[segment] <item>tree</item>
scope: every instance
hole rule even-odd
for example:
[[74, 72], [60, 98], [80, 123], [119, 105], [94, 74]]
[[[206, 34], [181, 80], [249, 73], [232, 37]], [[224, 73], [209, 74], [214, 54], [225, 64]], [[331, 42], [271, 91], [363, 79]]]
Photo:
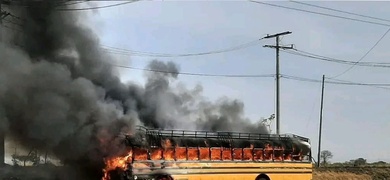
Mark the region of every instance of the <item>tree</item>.
[[354, 166], [358, 166], [365, 165], [367, 162], [367, 160], [363, 158], [359, 158], [355, 160], [354, 161]]
[[323, 150], [323, 152], [322, 150], [320, 154], [321, 162], [320, 160], [321, 164], [326, 165], [330, 162], [329, 161], [333, 156], [332, 152], [331, 152], [328, 150]]

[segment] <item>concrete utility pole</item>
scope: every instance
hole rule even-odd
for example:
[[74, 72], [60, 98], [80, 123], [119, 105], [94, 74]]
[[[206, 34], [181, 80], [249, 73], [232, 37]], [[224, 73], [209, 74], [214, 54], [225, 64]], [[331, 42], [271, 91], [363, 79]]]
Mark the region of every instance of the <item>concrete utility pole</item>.
[[317, 163], [317, 167], [320, 167], [320, 162], [321, 146], [322, 130], [323, 111], [323, 107], [324, 91], [325, 79], [325, 75], [323, 75], [322, 80], [322, 85], [321, 98], [320, 115], [319, 133], [319, 137], [318, 150]]
[[[5, 165], [5, 136], [4, 132], [0, 131], [0, 167]], [[2, 10], [2, 6], [3, 0], [0, 0], [0, 32], [0, 43], [2, 43], [3, 39], [2, 41], [3, 28], [2, 19], [9, 15], [8, 13]]]
[[271, 35], [267, 35], [264, 39], [272, 38], [276, 38], [276, 46], [270, 45], [266, 45], [263, 47], [274, 48], [276, 49], [276, 134], [280, 134], [280, 84], [279, 79], [280, 81], [279, 64], [279, 49], [293, 49], [293, 46], [279, 46], [279, 37], [285, 35], [291, 34], [293, 32], [288, 31], [280, 33]]

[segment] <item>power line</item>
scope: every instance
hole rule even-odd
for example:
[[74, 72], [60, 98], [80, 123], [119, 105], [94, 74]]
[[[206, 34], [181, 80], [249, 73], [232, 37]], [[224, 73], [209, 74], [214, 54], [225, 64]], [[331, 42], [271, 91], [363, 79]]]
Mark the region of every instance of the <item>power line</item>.
[[341, 10], [336, 9], [322, 6], [311, 4], [303, 2], [291, 0], [289, 0], [290, 2], [304, 5], [318, 8], [323, 9], [329, 10], [333, 11], [347, 14], [352, 15], [368, 18], [378, 20], [389, 22], [390, 22], [390, 20], [376, 17], [365, 15], [355, 13]]
[[79, 4], [90, 1], [91, 0], [87, 0], [83, 1], [79, 1], [73, 2], [68, 1], [68, 3], [63, 3], [58, 5], [57, 7], [62, 6], [68, 6], [72, 5]]
[[[262, 39], [259, 39], [242, 44], [224, 49], [211, 51], [194, 53], [178, 54], [159, 53], [142, 51], [132, 50], [122, 48], [112, 47], [114, 46], [101, 45], [101, 49], [107, 53], [131, 56], [155, 57], [183, 57], [196, 56], [200, 56], [214, 54], [218, 54], [242, 49], [254, 46], [260, 43], [258, 42], [262, 40], [265, 38], [260, 38]], [[12, 17], [19, 20], [24, 21], [26, 20], [24, 19], [19, 17], [11, 14]], [[23, 25], [13, 22], [10, 21], [10, 23], [21, 26]]]
[[133, 3], [140, 1], [143, 1], [141, 0], [135, 0], [131, 1], [125, 2], [114, 4], [102, 6], [93, 7], [85, 8], [57, 8], [54, 10], [63, 11], [76, 11], [91, 10], [107, 8], [119, 6], [128, 4]]
[[[113, 4], [107, 5], [94, 7], [82, 8], [55, 8], [55, 10], [60, 11], [77, 11], [90, 10], [101, 9], [113, 7], [124, 5], [137, 2], [140, 1], [146, 1], [144, 0], [131, 0], [133, 1], [129, 1]], [[19, 4], [6, 4], [12, 6], [17, 6], [29, 8], [43, 8], [41, 7], [35, 6], [31, 6]], [[67, 4], [63, 4], [61, 5], [65, 5]], [[74, 3], [72, 4], [77, 4], [75, 3]], [[58, 6], [60, 6], [59, 4]]]
[[102, 49], [109, 53], [125, 55], [139, 56], [158, 57], [179, 57], [198, 56], [214, 54], [218, 54], [227, 52], [234, 51], [250, 47], [258, 44], [260, 40], [256, 40], [254, 41], [250, 41], [250, 42], [224, 49], [211, 51], [205, 52], [194, 53], [178, 54], [157, 53], [151, 52], [138, 51], [125, 49], [118, 48], [110, 46], [102, 45]]
[[25, 19], [21, 18], [10, 13], [9, 16], [15, 19], [22, 21], [27, 21]]
[[[341, 80], [335, 79], [331, 79], [335, 81], [325, 81], [325, 83], [330, 84], [342, 85], [357, 86], [367, 86], [378, 87], [382, 86], [383, 87], [390, 87], [390, 83], [360, 83], [348, 81]], [[322, 83], [322, 81], [317, 79], [313, 79], [301, 77], [286, 75], [282, 75], [281, 77], [285, 79], [288, 79], [300, 81], [318, 83]]]
[[211, 74], [201, 73], [183, 72], [177, 72], [161, 70], [149, 69], [144, 68], [140, 68], [128, 66], [121, 65], [111, 64], [112, 66], [129, 69], [145, 71], [153, 72], [158, 73], [167, 73], [184, 75], [197, 76], [217, 77], [226, 77], [245, 78], [258, 78], [275, 77], [275, 75], [273, 74], [256, 74], [252, 75], [244, 74]]
[[281, 8], [298, 11], [303, 12], [320, 15], [326, 16], [343, 19], [360, 22], [372, 24], [384, 26], [389, 27], [390, 25], [390, 24], [387, 24], [370, 21], [353, 18], [346, 17], [337, 15], [330, 14], [318, 12], [312, 11], [296, 8], [279, 5], [263, 2], [251, 0], [248, 0], [248, 1], [259, 4], [271, 6]]
[[[114, 64], [110, 64], [110, 65], [115, 67], [129, 69], [159, 73], [167, 73], [184, 75], [197, 76], [212, 77], [245, 78], [260, 78], [275, 77], [275, 74], [255, 74], [251, 75], [247, 74], [211, 74], [203, 73], [181, 72], [177, 72], [161, 70], [150, 69], [144, 68], [140, 68], [129, 66], [120, 65]], [[382, 83], [359, 83], [348, 81], [336, 79], [331, 79], [335, 81], [325, 81], [326, 83], [331, 84], [341, 85], [360, 86], [368, 86], [389, 90], [390, 84]], [[308, 82], [319, 83], [323, 82], [320, 80], [307, 78], [281, 74], [280, 77], [286, 79], [301, 81]], [[8, 28], [10, 28], [6, 26], [2, 26]], [[382, 86], [387, 86], [385, 87]]]
[[[209, 74], [203, 73], [181, 72], [177, 72], [161, 70], [143, 68], [139, 68], [130, 66], [119, 65], [115, 64], [109, 64], [115, 67], [130, 69], [136, 70], [153, 72], [158, 73], [167, 73], [184, 75], [214, 77], [226, 77], [247, 78], [258, 78], [275, 77], [275, 75], [273, 74], [256, 74], [252, 75], [244, 74]], [[386, 87], [390, 87], [390, 83], [361, 83], [342, 80], [336, 79], [331, 79], [334, 81], [325, 81], [325, 83], [330, 84], [340, 85], [357, 86], [368, 86], [387, 89], [390, 90], [390, 88], [384, 88]], [[318, 83], [322, 83], [322, 81], [320, 80], [307, 78], [288, 75], [283, 74], [282, 73], [281, 78], [300, 81]]]
[[349, 65], [353, 65], [371, 67], [390, 68], [390, 62], [366, 62], [350, 61], [339, 59], [328, 57], [311, 53], [303, 51], [297, 49], [293, 49], [296, 51], [286, 50], [282, 50], [282, 52], [283, 52], [294, 55], [310, 58], [319, 60], [324, 61], [336, 63]]
[[[310, 111], [310, 113], [307, 119], [306, 118], [306, 123], [305, 130], [303, 134], [304, 135], [306, 136], [308, 129], [309, 126], [311, 122], [311, 118], [313, 114], [315, 107], [316, 107], [317, 99], [312, 98], [314, 99], [312, 100], [314, 100], [312, 106], [310, 107], [312, 107]], [[322, 83], [318, 92], [322, 92], [320, 90], [322, 89]]]
[[388, 33], [390, 31], [390, 27], [380, 38], [365, 54], [357, 61], [358, 62], [354, 64], [350, 67], [341, 73], [337, 75], [330, 78], [329, 79], [335, 78], [340, 76], [346, 73], [351, 70], [351, 69], [355, 67], [355, 65], [361, 61], [375, 48]]
[[14, 25], [21, 26], [22, 26], [22, 25], [13, 21], [5, 19], [3, 19], [3, 21]]
[[[381, 86], [370, 86], [372, 87], [382, 89], [390, 90], [390, 88]], [[353, 82], [344, 80], [336, 79], [331, 79], [333, 80], [341, 82], [351, 83], [355, 83]]]

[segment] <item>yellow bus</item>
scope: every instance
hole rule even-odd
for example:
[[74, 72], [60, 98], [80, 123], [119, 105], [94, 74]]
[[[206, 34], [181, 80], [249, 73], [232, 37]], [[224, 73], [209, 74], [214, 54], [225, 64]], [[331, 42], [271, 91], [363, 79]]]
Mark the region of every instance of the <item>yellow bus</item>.
[[104, 180], [291, 180], [312, 180], [312, 168], [310, 143], [310, 139], [295, 135], [285, 135], [261, 134], [237, 132], [216, 132], [200, 131], [170, 130], [150, 129], [140, 126], [135, 134], [126, 136], [125, 142], [128, 146], [128, 150], [123, 157], [118, 158], [107, 159]]

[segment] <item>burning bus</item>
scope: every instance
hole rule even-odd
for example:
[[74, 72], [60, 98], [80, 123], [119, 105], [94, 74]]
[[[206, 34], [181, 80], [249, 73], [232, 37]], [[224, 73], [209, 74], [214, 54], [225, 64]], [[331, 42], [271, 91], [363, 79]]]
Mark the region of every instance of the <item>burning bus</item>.
[[104, 180], [161, 180], [165, 179], [176, 180], [206, 180], [210, 179], [231, 180], [268, 180], [289, 179], [312, 180], [312, 168], [310, 142], [308, 138], [292, 135], [283, 135], [261, 134], [237, 132], [219, 132], [197, 131], [173, 130], [150, 129], [139, 126], [133, 135], [126, 135], [123, 142], [127, 145], [128, 151], [124, 156], [104, 160], [106, 164]]

